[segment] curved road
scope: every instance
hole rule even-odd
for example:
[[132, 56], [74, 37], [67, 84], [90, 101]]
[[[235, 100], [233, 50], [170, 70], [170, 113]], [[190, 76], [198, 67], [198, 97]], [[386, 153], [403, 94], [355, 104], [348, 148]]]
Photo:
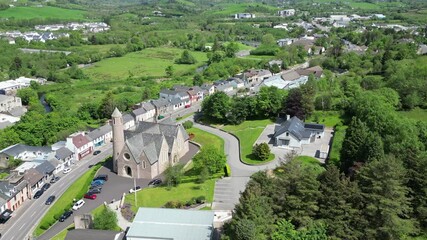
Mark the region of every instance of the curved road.
[[230, 166], [231, 170], [231, 177], [224, 178], [217, 181], [215, 185], [214, 198], [212, 209], [217, 210], [233, 210], [235, 205], [239, 202], [240, 192], [244, 191], [247, 183], [253, 173], [264, 170], [276, 168], [280, 163], [276, 160], [264, 165], [248, 165], [241, 162], [239, 152], [239, 142], [237, 138], [230, 134], [217, 129], [196, 123], [194, 123], [194, 127], [213, 134], [224, 139], [224, 150], [227, 157], [227, 162]]

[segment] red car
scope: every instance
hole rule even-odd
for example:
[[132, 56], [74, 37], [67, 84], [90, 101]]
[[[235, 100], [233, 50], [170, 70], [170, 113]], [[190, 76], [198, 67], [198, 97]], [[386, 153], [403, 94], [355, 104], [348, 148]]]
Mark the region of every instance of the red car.
[[84, 198], [89, 199], [95, 200], [97, 197], [97, 195], [96, 194], [92, 194], [88, 193], [84, 195]]

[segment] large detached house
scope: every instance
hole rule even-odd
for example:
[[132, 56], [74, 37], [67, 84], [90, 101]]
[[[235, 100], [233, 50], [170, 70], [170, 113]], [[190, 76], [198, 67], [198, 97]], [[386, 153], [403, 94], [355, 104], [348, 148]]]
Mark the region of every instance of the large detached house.
[[322, 138], [324, 134], [324, 125], [320, 124], [310, 123], [305, 123], [295, 116], [289, 119], [277, 128], [273, 136], [276, 146], [290, 148], [300, 148], [304, 144], [308, 144], [315, 141], [317, 137], [318, 138]]

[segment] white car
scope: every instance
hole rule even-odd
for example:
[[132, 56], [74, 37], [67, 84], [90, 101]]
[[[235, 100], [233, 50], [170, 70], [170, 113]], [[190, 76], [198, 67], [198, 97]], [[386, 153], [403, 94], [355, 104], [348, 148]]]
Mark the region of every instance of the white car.
[[82, 207], [85, 203], [86, 202], [82, 199], [81, 199], [75, 203], [72, 208], [72, 209], [76, 211], [77, 210]]
[[71, 168], [67, 168], [63, 170], [63, 173], [66, 174], [70, 172], [71, 170]]
[[143, 189], [139, 186], [137, 186], [135, 187], [130, 189], [129, 192], [130, 193], [138, 192], [139, 191]]

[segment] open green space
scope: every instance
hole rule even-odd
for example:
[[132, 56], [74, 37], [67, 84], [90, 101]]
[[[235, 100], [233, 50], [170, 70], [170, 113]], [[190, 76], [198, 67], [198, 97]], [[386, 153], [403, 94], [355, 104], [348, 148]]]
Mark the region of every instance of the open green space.
[[247, 12], [248, 7], [254, 7], [261, 6], [266, 8], [269, 10], [274, 11], [278, 10], [275, 7], [258, 3], [228, 3], [226, 4], [219, 4], [215, 6], [215, 10], [209, 11], [208, 14], [213, 14], [230, 15], [243, 12]]
[[39, 18], [45, 19], [48, 18], [54, 19], [75, 20], [82, 20], [86, 19], [85, 16], [86, 12], [85, 11], [60, 8], [56, 7], [44, 6], [42, 7], [15, 7], [0, 11], [0, 18], [30, 19]]
[[416, 108], [410, 111], [399, 111], [398, 113], [402, 116], [404, 116], [410, 119], [412, 119], [418, 121], [427, 121], [427, 109]]
[[[175, 187], [168, 189], [167, 187], [147, 188], [137, 192], [137, 200], [135, 206], [135, 194], [127, 194], [125, 198], [125, 202], [132, 205], [132, 211], [136, 212], [139, 207], [160, 207], [164, 206], [167, 202], [172, 201], [178, 201], [184, 203], [200, 196], [205, 196], [207, 202], [212, 202], [213, 200], [214, 190], [216, 178], [209, 179], [200, 184], [194, 182], [197, 176], [191, 174], [185, 176], [182, 183]], [[187, 173], [193, 171], [189, 170]]]
[[311, 122], [316, 123], [323, 124], [327, 127], [333, 127], [340, 123], [342, 123], [342, 120], [339, 112], [335, 111], [316, 111], [304, 122]]
[[186, 130], [190, 134], [194, 134], [194, 138], [191, 140], [198, 143], [203, 146], [207, 146], [208, 145], [216, 147], [219, 151], [224, 151], [224, 140], [221, 138], [215, 135], [199, 129], [194, 127]]
[[268, 119], [262, 120], [256, 120], [246, 121], [239, 125], [227, 125], [222, 127], [222, 129], [235, 135], [239, 138], [240, 142], [241, 160], [248, 164], [263, 164], [270, 161], [274, 159], [274, 154], [270, 154], [270, 157], [265, 161], [261, 161], [255, 158], [252, 153], [253, 146], [260, 135], [263, 131], [266, 126], [272, 123], [272, 121]]
[[160, 48], [150, 48], [137, 52], [129, 53], [122, 57], [108, 58], [96, 63], [91, 67], [85, 69], [84, 72], [93, 79], [98, 80], [111, 80], [124, 79], [131, 75], [135, 77], [152, 76], [159, 77], [163, 77], [166, 75], [165, 70], [168, 66], [172, 66], [174, 70], [174, 76], [180, 76], [189, 73], [193, 73], [198, 65], [203, 65], [207, 58], [206, 53], [202, 52], [197, 52], [191, 51], [190, 53], [194, 56], [198, 63], [192, 65], [182, 64], [175, 64], [175, 59], [179, 58], [184, 50], [176, 48], [158, 47]]
[[247, 55], [249, 56], [245, 56], [241, 58], [245, 59], [258, 61], [271, 60], [276, 58], [274, 56], [264, 55]]
[[63, 230], [52, 238], [51, 240], [63, 240], [65, 239], [68, 232], [69, 231], [74, 229], [74, 224], [71, 224], [71, 225], [67, 227], [67, 228]]
[[51, 206], [48, 211], [40, 221], [40, 222], [36, 228], [34, 234], [35, 236], [39, 236], [43, 234], [46, 230], [56, 222], [63, 213], [71, 208], [73, 204], [73, 199], [81, 199], [87, 191], [90, 184], [99, 168], [106, 162], [102, 161], [97, 164], [85, 173], [70, 186]]
[[325, 170], [321, 163], [316, 159], [312, 157], [308, 156], [297, 156], [294, 161], [298, 161], [302, 166], [312, 169], [316, 174], [320, 174], [321, 173]]

